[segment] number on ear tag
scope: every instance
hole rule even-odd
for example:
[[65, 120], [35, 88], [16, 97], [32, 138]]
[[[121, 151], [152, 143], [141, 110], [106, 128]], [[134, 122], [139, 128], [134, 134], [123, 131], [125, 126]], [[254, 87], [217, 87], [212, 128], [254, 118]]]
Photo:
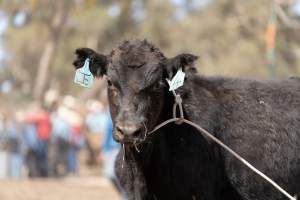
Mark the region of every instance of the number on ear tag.
[[92, 87], [93, 83], [93, 78], [94, 80], [93, 74], [91, 73], [89, 68], [90, 60], [88, 57], [85, 61], [84, 66], [81, 68], [77, 69], [75, 75], [74, 82], [84, 87], [88, 88]]
[[180, 87], [184, 84], [184, 80], [185, 74], [182, 70], [181, 67], [177, 72], [175, 76], [173, 77], [171, 81], [168, 81], [169, 85], [170, 86], [169, 91], [173, 91]]

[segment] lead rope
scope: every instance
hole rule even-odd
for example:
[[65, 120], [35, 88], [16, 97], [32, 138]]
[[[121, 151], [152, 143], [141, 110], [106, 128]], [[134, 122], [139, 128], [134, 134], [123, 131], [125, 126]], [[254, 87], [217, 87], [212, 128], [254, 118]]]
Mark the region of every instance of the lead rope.
[[[155, 127], [152, 131], [148, 132], [148, 136], [164, 126], [172, 122], [174, 122], [179, 125], [183, 123], [189, 124], [191, 126], [195, 128], [201, 133], [205, 135], [218, 144], [231, 154], [249, 168], [268, 182], [284, 195], [291, 200], [297, 200], [297, 196], [294, 197], [291, 195], [270, 178], [263, 173], [257, 169], [247, 161], [230, 148], [215, 137], [210, 133], [200, 126], [188, 120], [184, 119], [182, 103], [182, 99], [180, 95], [176, 94], [174, 90], [172, 90], [175, 100], [173, 107], [173, 118], [170, 119], [163, 122]], [[180, 116], [178, 119], [176, 114], [177, 108], [177, 107], [179, 107], [179, 112]]]

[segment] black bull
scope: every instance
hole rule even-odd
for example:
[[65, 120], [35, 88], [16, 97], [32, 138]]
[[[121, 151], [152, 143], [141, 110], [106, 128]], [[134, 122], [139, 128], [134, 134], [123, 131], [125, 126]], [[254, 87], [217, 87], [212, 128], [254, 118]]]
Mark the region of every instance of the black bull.
[[169, 91], [165, 79], [173, 76], [180, 67], [187, 73], [184, 86], [177, 90], [183, 99], [184, 116], [209, 131], [261, 171], [265, 173], [291, 194], [300, 195], [300, 79], [296, 77], [280, 81], [267, 81], [245, 80], [217, 77], [206, 77], [199, 75], [194, 67], [194, 61], [198, 58], [190, 54], [182, 54], [170, 59], [166, 58], [159, 50], [146, 41], [133, 40], [135, 41], [125, 41], [121, 44], [108, 55], [99, 54], [88, 48], [77, 49], [77, 58], [74, 63], [76, 68], [82, 67], [85, 59], [90, 57], [91, 61], [90, 69], [94, 76], [101, 76], [106, 75], [108, 80], [108, 95], [111, 113], [114, 124], [114, 139], [124, 145], [117, 158], [116, 165], [116, 175], [129, 200], [167, 199], [178, 200], [196, 199], [203, 200], [236, 200], [240, 199], [255, 200], [282, 200], [286, 198], [263, 179], [255, 174], [216, 144], [203, 137], [193, 128], [184, 124], [180, 125], [170, 124], [159, 130], [151, 136], [147, 136], [147, 131], [151, 130], [159, 123], [172, 117], [173, 96]]

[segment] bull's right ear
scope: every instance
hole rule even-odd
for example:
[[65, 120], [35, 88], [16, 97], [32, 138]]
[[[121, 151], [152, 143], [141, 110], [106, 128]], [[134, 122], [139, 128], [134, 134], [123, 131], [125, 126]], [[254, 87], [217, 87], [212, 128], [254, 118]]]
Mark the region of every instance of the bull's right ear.
[[73, 63], [76, 69], [83, 67], [84, 64], [86, 59], [89, 58], [90, 58], [90, 63], [89, 67], [92, 74], [96, 77], [101, 77], [106, 74], [107, 70], [108, 61], [107, 56], [100, 54], [89, 48], [79, 48], [75, 50], [76, 58], [74, 62]]

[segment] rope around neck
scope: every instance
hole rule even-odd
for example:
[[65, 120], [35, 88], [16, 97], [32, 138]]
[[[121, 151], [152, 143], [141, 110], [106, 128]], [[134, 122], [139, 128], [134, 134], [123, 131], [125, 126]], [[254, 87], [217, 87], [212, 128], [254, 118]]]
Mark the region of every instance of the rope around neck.
[[[183, 123], [185, 123], [197, 129], [198, 131], [206, 136], [218, 144], [232, 155], [238, 160], [240, 161], [254, 172], [260, 176], [264, 179], [274, 187], [288, 198], [291, 200], [297, 200], [297, 196], [294, 197], [291, 195], [286, 191], [270, 178], [266, 175], [257, 169], [242, 157], [210, 133], [203, 128], [197, 124], [186, 119], [184, 119], [182, 104], [182, 100], [179, 94], [176, 94], [174, 90], [172, 92], [174, 96], [175, 100], [175, 102], [173, 108], [173, 118], [170, 119], [163, 122], [155, 127], [152, 131], [148, 132], [148, 136], [164, 126], [172, 122], [174, 122], [179, 125]], [[176, 115], [177, 107], [179, 107], [179, 110], [180, 116], [178, 119]]]

